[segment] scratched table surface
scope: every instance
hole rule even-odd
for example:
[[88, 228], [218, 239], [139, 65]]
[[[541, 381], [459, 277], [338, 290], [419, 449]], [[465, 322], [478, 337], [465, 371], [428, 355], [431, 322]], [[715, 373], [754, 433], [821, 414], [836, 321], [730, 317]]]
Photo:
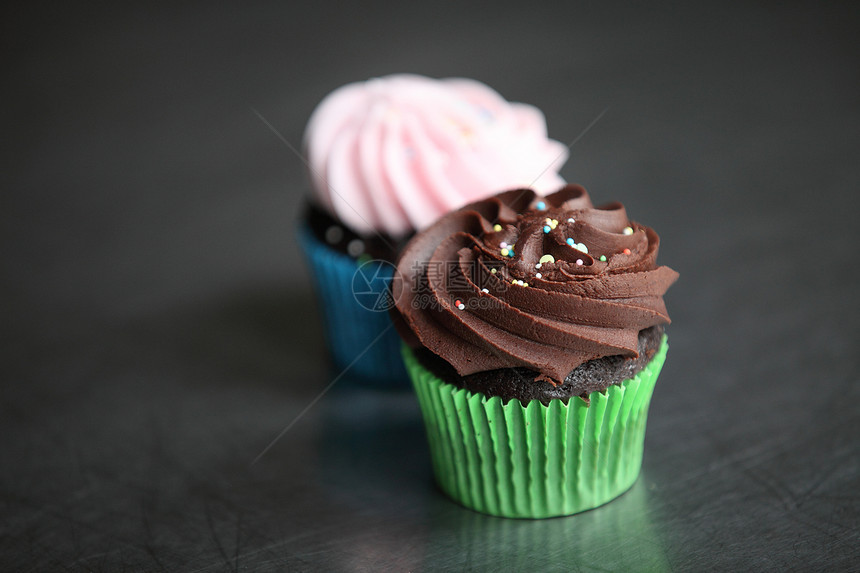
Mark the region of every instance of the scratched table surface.
[[[0, 403], [0, 571], [354, 571], [521, 570], [557, 571], [860, 570], [860, 412], [858, 280], [860, 276], [860, 98], [856, 13], [846, 5], [757, 2], [738, 7], [576, 7], [505, 3], [488, 8], [390, 3], [371, 6], [292, 8], [286, 3], [191, 9], [173, 3], [145, 8], [46, 6], [11, 10], [3, 19], [2, 192], [2, 399]], [[323, 393], [337, 374], [328, 368], [313, 292], [295, 240], [295, 224], [308, 189], [303, 165], [288, 146], [299, 147], [306, 118], [325, 93], [344, 83], [400, 71], [480, 78], [511, 100], [533, 103], [545, 111], [551, 137], [574, 144], [562, 175], [587, 187], [596, 201], [623, 200], [633, 217], [660, 231], [662, 261], [682, 273], [668, 295], [671, 351], [651, 407], [642, 475], [632, 490], [603, 508], [567, 518], [538, 521], [497, 519], [460, 508], [434, 488], [418, 407], [412, 393], [352, 388], [345, 378]]]

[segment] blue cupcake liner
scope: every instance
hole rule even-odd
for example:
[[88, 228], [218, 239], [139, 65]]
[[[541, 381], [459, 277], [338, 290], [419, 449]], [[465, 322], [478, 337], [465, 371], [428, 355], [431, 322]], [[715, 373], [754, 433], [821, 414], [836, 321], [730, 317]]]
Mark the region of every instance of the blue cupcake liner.
[[306, 257], [316, 289], [328, 347], [333, 364], [338, 373], [347, 370], [345, 378], [358, 384], [393, 389], [408, 389], [410, 384], [400, 353], [400, 339], [393, 325], [388, 310], [392, 304], [388, 287], [394, 270], [393, 264], [377, 261], [359, 261], [333, 249], [317, 239], [306, 223], [298, 230], [298, 237]]

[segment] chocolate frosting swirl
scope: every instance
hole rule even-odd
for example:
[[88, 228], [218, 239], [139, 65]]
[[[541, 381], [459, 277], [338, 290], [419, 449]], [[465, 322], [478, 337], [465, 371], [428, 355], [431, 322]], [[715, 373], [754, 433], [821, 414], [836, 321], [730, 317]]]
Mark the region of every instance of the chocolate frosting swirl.
[[540, 197], [528, 189], [512, 190], [468, 205], [446, 215], [410, 240], [400, 258], [392, 289], [400, 319], [394, 320], [402, 336], [412, 347], [425, 347], [451, 364], [461, 376], [501, 368], [526, 367], [539, 372], [542, 378], [556, 384], [581, 363], [605, 356], [637, 356], [638, 332], [648, 327], [670, 322], [663, 300], [664, 293], [679, 276], [672, 268], [656, 265], [660, 237], [651, 229], [629, 220], [623, 206], [617, 202], [594, 208], [584, 187], [569, 184], [550, 196]]

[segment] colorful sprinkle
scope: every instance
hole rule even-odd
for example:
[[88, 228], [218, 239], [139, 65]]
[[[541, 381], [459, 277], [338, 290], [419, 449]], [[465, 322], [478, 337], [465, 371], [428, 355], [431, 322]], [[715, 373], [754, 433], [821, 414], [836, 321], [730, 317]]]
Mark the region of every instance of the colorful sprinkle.
[[465, 309], [465, 305], [463, 304], [461, 300], [457, 299], [456, 301], [455, 299], [455, 305], [459, 310], [463, 310]]
[[497, 273], [497, 269], [493, 268], [492, 268], [490, 272], [492, 273], [490, 274], [495, 274]]
[[547, 225], [546, 224], [543, 228], [543, 232], [546, 234], [550, 232], [551, 228]]
[[492, 227], [495, 232], [499, 232], [502, 230], [502, 226], [500, 224], [496, 224]]
[[535, 277], [538, 279], [542, 279], [542, 273], [538, 272], [539, 273], [536, 273]]
[[540, 264], [547, 263], [554, 263], [555, 261], [554, 257], [550, 254], [544, 254], [539, 260]]
[[500, 243], [500, 248], [504, 248], [508, 247], [508, 243], [503, 241], [503, 242]]
[[623, 233], [625, 235], [632, 235], [634, 231], [633, 231], [632, 227], [628, 227], [630, 226], [624, 228]]
[[631, 252], [629, 248], [624, 248], [622, 252], [626, 255], [630, 255], [631, 253]]
[[601, 255], [599, 260], [602, 262], [605, 262], [607, 259], [605, 255]]
[[500, 252], [502, 256], [508, 256], [509, 252], [509, 249], [505, 248], [502, 248]]
[[576, 243], [571, 246], [575, 249], [586, 254], [588, 253], [588, 250], [586, 246], [582, 243]]
[[536, 208], [539, 210], [545, 210], [546, 208], [546, 206], [545, 202], [541, 201], [540, 201], [536, 204]]
[[575, 243], [576, 242], [572, 239], [574, 238], [567, 238], [566, 241], [568, 245], [573, 246]]
[[581, 266], [584, 264], [582, 259], [577, 259], [576, 261], [576, 265]]
[[528, 282], [521, 282], [522, 286], [527, 287], [529, 286]]

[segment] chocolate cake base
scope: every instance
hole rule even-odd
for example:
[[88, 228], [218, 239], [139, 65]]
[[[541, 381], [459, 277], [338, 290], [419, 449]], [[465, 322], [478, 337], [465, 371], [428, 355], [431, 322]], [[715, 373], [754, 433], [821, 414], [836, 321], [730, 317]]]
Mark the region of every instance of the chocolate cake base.
[[632, 358], [619, 355], [600, 358], [582, 364], [569, 373], [562, 384], [555, 385], [545, 380], [538, 380], [539, 373], [526, 368], [499, 369], [462, 376], [446, 361], [424, 348], [415, 350], [415, 356], [424, 367], [447, 383], [490, 397], [499, 396], [505, 403], [515, 398], [526, 404], [532, 400], [539, 400], [547, 406], [552, 399], [560, 399], [566, 404], [571, 397], [579, 397], [586, 401], [591, 392], [603, 390], [635, 376], [650, 362], [659, 348], [664, 334], [664, 325], [658, 325], [640, 331], [638, 341], [638, 357]]

